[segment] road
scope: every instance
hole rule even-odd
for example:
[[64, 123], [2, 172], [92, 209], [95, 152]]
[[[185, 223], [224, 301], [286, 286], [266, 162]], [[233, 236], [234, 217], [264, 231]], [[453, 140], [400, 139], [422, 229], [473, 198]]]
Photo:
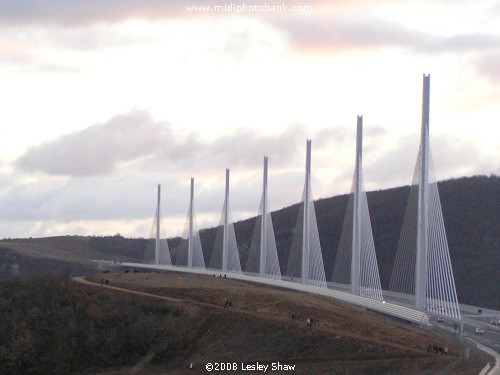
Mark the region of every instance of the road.
[[[492, 349], [499, 353], [500, 353], [500, 327], [495, 325], [490, 324], [491, 317], [487, 317], [479, 315], [475, 316], [464, 315], [463, 316], [464, 325], [464, 329], [467, 334], [467, 336], [481, 343], [487, 347]], [[484, 334], [479, 334], [475, 332], [476, 328], [484, 328]]]
[[[494, 369], [487, 373], [489, 375], [500, 375], [500, 326], [494, 325], [489, 322], [493, 319], [499, 320], [500, 315], [499, 311], [481, 308], [474, 306], [459, 304], [460, 312], [463, 324], [464, 335], [475, 343], [479, 343], [478, 348], [495, 356], [496, 364]], [[413, 306], [413, 301], [411, 296], [403, 295], [402, 294], [384, 291], [384, 297], [388, 301], [410, 307]], [[438, 328], [447, 329], [450, 332], [458, 332], [459, 328], [459, 322], [443, 316], [444, 322], [437, 322], [438, 316], [431, 316], [430, 322]], [[476, 328], [484, 328], [484, 334], [479, 334], [475, 332]]]
[[[491, 320], [500, 318], [500, 311], [481, 308], [474, 306], [460, 304], [460, 311], [464, 327], [464, 333], [470, 338], [499, 353], [500, 353], [500, 327], [489, 323]], [[412, 299], [407, 296], [402, 294], [385, 291], [383, 293], [387, 301], [411, 307], [413, 303]], [[456, 331], [460, 328], [454, 325], [459, 323], [458, 322], [444, 316], [444, 322], [437, 322], [438, 316], [432, 316], [430, 321], [438, 327], [443, 327], [450, 331]], [[485, 334], [478, 334], [475, 332], [476, 328], [484, 328]]]

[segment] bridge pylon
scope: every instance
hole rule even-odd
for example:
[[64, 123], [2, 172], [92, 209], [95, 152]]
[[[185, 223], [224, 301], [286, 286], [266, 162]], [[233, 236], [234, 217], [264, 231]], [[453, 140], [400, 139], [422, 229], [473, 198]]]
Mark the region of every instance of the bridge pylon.
[[295, 233], [293, 239], [286, 271], [286, 275], [295, 279], [299, 279], [302, 284], [315, 286], [322, 288], [327, 288], [324, 266], [317, 223], [314, 205], [311, 190], [311, 140], [307, 140], [306, 155], [306, 165], [305, 182], [302, 201], [299, 210]]
[[406, 210], [389, 289], [396, 292], [413, 295], [415, 308], [422, 311], [449, 317], [457, 321], [461, 319], [444, 223], [432, 158], [429, 133], [430, 103], [430, 75], [423, 75], [423, 87], [421, 140], [408, 203]]
[[362, 167], [362, 149], [363, 117], [358, 115], [357, 120], [355, 168], [350, 195], [348, 201], [342, 232], [332, 277], [332, 282], [343, 284], [350, 284], [351, 294], [358, 295], [378, 300], [383, 300], [382, 292], [370, 218], [367, 197], [364, 187]]

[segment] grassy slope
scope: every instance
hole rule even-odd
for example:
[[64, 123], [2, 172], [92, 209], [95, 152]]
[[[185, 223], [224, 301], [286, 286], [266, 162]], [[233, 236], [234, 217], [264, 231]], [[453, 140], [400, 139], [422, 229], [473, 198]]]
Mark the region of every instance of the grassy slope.
[[[435, 373], [446, 368], [453, 368], [454, 373], [473, 373], [485, 365], [486, 357], [477, 354], [468, 362], [459, 362], [463, 347], [447, 337], [387, 318], [356, 307], [340, 303], [321, 297], [270, 288], [217, 277], [190, 275], [182, 275], [182, 288], [178, 287], [178, 275], [172, 274], [136, 273], [96, 275], [94, 281], [104, 277], [113, 285], [166, 296], [178, 300], [178, 308], [190, 307], [196, 309], [203, 324], [197, 330], [195, 341], [190, 344], [186, 354], [165, 365], [151, 365], [151, 369], [182, 373], [188, 361], [194, 361], [199, 368], [210, 362], [224, 361], [242, 363], [281, 361], [298, 365], [298, 373], [355, 373], [359, 374], [402, 373]], [[450, 349], [450, 356], [437, 355], [426, 351], [428, 344], [446, 346]], [[305, 320], [312, 317], [316, 320], [313, 327], [306, 327]], [[232, 302], [232, 308], [224, 309], [222, 305], [227, 299]], [[159, 355], [155, 361], [164, 362]], [[294, 314], [294, 319], [289, 319], [289, 314]]]

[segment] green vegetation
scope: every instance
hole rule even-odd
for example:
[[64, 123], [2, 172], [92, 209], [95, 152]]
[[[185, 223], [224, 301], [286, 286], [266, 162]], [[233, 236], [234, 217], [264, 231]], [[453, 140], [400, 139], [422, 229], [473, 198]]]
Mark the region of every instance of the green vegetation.
[[165, 360], [174, 355], [176, 350], [182, 350], [186, 339], [186, 317], [182, 310], [174, 309], [159, 301], [121, 294], [111, 291], [87, 288], [73, 283], [69, 278], [48, 276], [22, 280], [0, 281], [0, 374], [64, 374], [120, 366], [134, 363], [149, 353], [153, 353]]
[[89, 241], [89, 245], [94, 251], [105, 254], [116, 256], [127, 256], [142, 261], [142, 259], [147, 247], [147, 239], [128, 239], [116, 234], [115, 236], [92, 236]]
[[89, 262], [83, 262], [77, 263], [55, 259], [51, 259], [27, 256], [5, 247], [0, 246], [0, 280], [6, 280], [15, 277], [19, 277], [24, 278], [34, 276], [51, 274], [55, 275], [60, 274], [66, 274], [69, 276], [76, 276], [91, 273], [95, 271], [94, 265]]

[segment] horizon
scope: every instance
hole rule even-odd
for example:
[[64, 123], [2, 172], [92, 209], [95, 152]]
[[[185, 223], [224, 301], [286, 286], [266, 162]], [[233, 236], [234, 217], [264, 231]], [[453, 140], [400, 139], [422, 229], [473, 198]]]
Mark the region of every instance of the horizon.
[[[100, 234], [87, 234], [83, 235], [79, 234], [73, 234], [69, 233], [50, 236], [36, 237], [5, 237], [1, 239], [3, 241], [8, 240], [39, 239], [57, 237], [117, 237], [119, 236], [126, 239], [153, 239], [153, 237], [139, 236], [128, 236], [118, 232], [114, 233]], [[499, 176], [495, 174], [488, 175], [479, 175], [455, 177], [443, 180], [437, 180], [438, 184], [445, 182], [464, 179], [483, 178], [499, 178]], [[368, 191], [366, 191], [367, 194], [395, 189], [408, 188], [412, 186], [412, 184], [403, 185]], [[354, 193], [343, 193], [327, 197], [321, 197], [313, 200], [315, 203], [320, 200], [334, 199], [338, 197], [349, 195]], [[275, 209], [270, 212], [271, 214], [277, 212], [282, 211], [301, 204], [300, 201], [283, 207]], [[236, 221], [232, 221], [233, 224], [237, 224], [249, 220], [255, 219], [258, 215], [242, 218]], [[207, 227], [199, 228], [200, 232], [207, 230], [213, 230], [220, 226], [221, 224]], [[171, 241], [171, 239], [181, 238], [182, 234], [174, 236], [163, 236]], [[153, 225], [154, 215], [151, 215], [151, 226]], [[165, 227], [161, 226], [163, 232]], [[163, 224], [163, 219], [161, 223]]]

